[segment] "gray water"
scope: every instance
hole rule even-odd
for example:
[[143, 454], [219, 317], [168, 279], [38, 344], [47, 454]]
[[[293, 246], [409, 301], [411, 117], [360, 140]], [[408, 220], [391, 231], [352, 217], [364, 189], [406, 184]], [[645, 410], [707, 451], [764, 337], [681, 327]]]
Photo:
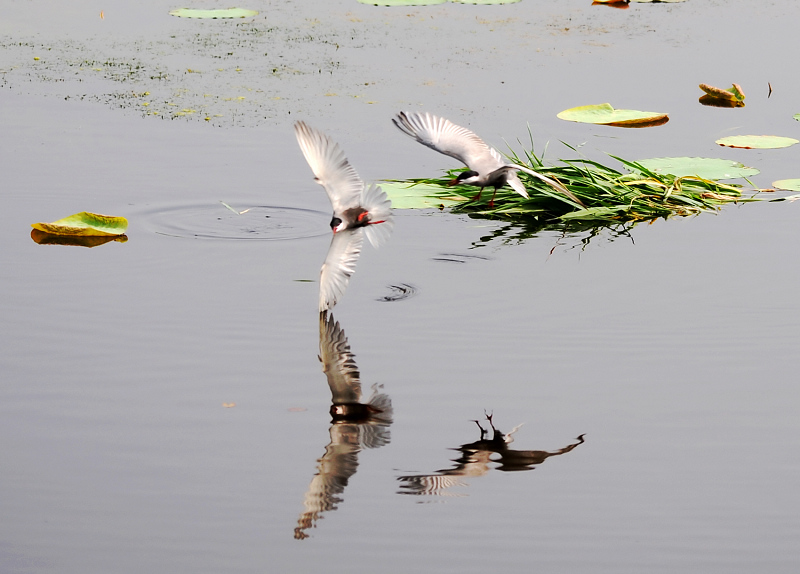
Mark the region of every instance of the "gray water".
[[[396, 133], [388, 118], [401, 108], [433, 111], [469, 127], [497, 146], [527, 139], [529, 123], [539, 151], [549, 142], [547, 158], [574, 157], [560, 139], [592, 158], [688, 155], [736, 159], [763, 171], [751, 181], [760, 186], [798, 175], [797, 150], [733, 150], [713, 144], [722, 135], [762, 133], [797, 137], [797, 79], [793, 66], [796, 2], [689, 1], [616, 10], [575, 0], [480, 7], [451, 4], [426, 8], [380, 9], [352, 2], [249, 2], [262, 13], [249, 23], [171, 19], [167, 1], [53, 4], [11, 0], [0, 23], [0, 176], [2, 183], [0, 337], [0, 572], [181, 572], [796, 572], [800, 559], [798, 328], [797, 203], [732, 205], [718, 213], [635, 226], [627, 238], [605, 233], [589, 242], [547, 231], [519, 242], [507, 225], [444, 212], [397, 211], [394, 235], [379, 251], [366, 246], [345, 298], [333, 310], [355, 354], [365, 393], [376, 382], [394, 403], [386, 445], [347, 447], [347, 428], [330, 424], [330, 392], [319, 362], [318, 273], [329, 243], [329, 204], [295, 144], [291, 123], [300, 118], [333, 135], [364, 179], [430, 176], [456, 164]], [[584, 435], [584, 442], [527, 470], [505, 472], [486, 459], [453, 486], [428, 494], [411, 495], [402, 477], [436, 475], [458, 467], [459, 447], [481, 439], [476, 419], [487, 429], [486, 412], [504, 434], [518, 425], [512, 449], [557, 453]], [[128, 217], [128, 241], [90, 248], [33, 243], [29, 225], [85, 210]], [[554, 118], [564, 108], [607, 101], [618, 107], [670, 112], [668, 125], [633, 131], [568, 123]], [[308, 494], [337, 451], [351, 462], [332, 507], [302, 524]], [[743, 85], [747, 107], [727, 111], [699, 106], [697, 83]], [[147, 71], [124, 81], [80, 64], [110, 55], [118, 62], [140, 62]], [[411, 296], [392, 302], [395, 286], [409, 286]], [[250, 212], [236, 216], [219, 202]], [[201, 110], [176, 116], [172, 108]]]

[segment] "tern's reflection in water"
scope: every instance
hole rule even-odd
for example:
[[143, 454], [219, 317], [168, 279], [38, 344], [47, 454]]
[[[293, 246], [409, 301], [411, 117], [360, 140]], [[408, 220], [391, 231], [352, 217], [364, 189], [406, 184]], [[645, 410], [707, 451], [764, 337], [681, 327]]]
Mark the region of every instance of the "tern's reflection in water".
[[380, 448], [390, 442], [389, 426], [392, 422], [392, 409], [391, 400], [386, 394], [378, 392], [380, 387], [373, 384], [371, 396], [365, 403], [361, 402], [361, 390], [360, 375], [347, 339], [338, 322], [327, 311], [320, 313], [320, 359], [332, 394], [330, 441], [318, 462], [317, 473], [312, 479], [304, 499], [305, 511], [301, 514], [294, 532], [295, 539], [304, 539], [308, 537], [306, 530], [315, 526], [316, 521], [327, 511], [335, 510], [342, 501], [341, 495], [358, 466], [358, 453], [364, 448]]
[[483, 428], [479, 421], [475, 421], [482, 434], [478, 441], [462, 445], [455, 449], [462, 455], [452, 461], [457, 464], [452, 468], [441, 470], [429, 475], [412, 475], [397, 477], [401, 484], [398, 494], [442, 496], [460, 496], [447, 490], [455, 486], [467, 486], [462, 478], [482, 476], [490, 471], [489, 462], [498, 465], [496, 470], [507, 471], [531, 470], [550, 457], [565, 454], [584, 442], [584, 434], [577, 437], [576, 442], [554, 452], [510, 449], [509, 444], [514, 441], [512, 435], [523, 425], [519, 425], [505, 435], [493, 426], [492, 415], [485, 415], [492, 429], [492, 438], [486, 438], [489, 431]]

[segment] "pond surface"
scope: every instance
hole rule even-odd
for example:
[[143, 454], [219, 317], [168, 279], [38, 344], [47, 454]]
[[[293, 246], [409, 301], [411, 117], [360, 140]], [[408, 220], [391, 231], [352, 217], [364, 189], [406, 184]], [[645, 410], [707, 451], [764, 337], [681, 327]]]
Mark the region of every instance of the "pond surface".
[[[331, 424], [331, 392], [321, 367], [317, 277], [329, 243], [330, 206], [296, 146], [291, 123], [300, 118], [331, 134], [366, 180], [432, 176], [457, 164], [397, 133], [389, 118], [402, 108], [432, 111], [471, 128], [497, 147], [528, 140], [528, 125], [549, 160], [576, 156], [561, 140], [593, 159], [696, 155], [733, 159], [761, 169], [754, 185], [800, 176], [799, 147], [763, 151], [720, 148], [715, 138], [748, 133], [796, 137], [799, 79], [791, 67], [800, 7], [796, 2], [703, 1], [610, 8], [574, 0], [481, 7], [449, 4], [424, 8], [377, 8], [352, 1], [247, 3], [262, 14], [245, 21], [197, 21], [167, 16], [178, 5], [158, 0], [69, 3], [11, 0], [0, 24], [0, 171], [2, 175], [0, 385], [0, 564], [6, 573], [205, 572], [796, 572], [800, 561], [800, 392], [798, 388], [800, 204], [788, 202], [733, 205], [718, 213], [635, 226], [628, 235], [564, 236], [549, 231], [519, 240], [514, 226], [436, 211], [395, 211], [395, 234], [379, 251], [366, 245], [345, 298], [332, 310], [358, 367], [365, 401], [375, 384], [392, 402], [391, 423]], [[128, 241], [93, 248], [35, 244], [29, 225], [86, 210], [128, 217]], [[616, 107], [670, 112], [669, 124], [635, 131], [570, 123], [555, 118], [564, 108], [607, 101]], [[726, 87], [736, 81], [747, 93], [746, 108], [718, 109], [698, 105], [700, 82]], [[493, 441], [490, 422], [503, 434], [514, 431], [511, 445]]]

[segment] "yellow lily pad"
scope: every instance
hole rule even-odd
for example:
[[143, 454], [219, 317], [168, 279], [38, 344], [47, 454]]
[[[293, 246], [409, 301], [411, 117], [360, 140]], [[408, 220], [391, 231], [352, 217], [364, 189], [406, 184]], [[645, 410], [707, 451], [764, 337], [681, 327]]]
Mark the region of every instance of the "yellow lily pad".
[[626, 127], [635, 127], [642, 124], [653, 125], [659, 125], [668, 121], [668, 114], [664, 113], [637, 111], [639, 110], [621, 110], [615, 109], [608, 103], [581, 106], [565, 110], [557, 114], [557, 117], [564, 120], [585, 123]]
[[118, 236], [125, 233], [128, 223], [124, 217], [109, 216], [86, 212], [81, 212], [50, 223], [38, 223], [30, 224], [33, 228], [52, 235], [83, 236]]
[[745, 94], [739, 85], [734, 83], [730, 89], [722, 89], [706, 84], [699, 84], [700, 89], [713, 98], [734, 102], [742, 102], [745, 98]]

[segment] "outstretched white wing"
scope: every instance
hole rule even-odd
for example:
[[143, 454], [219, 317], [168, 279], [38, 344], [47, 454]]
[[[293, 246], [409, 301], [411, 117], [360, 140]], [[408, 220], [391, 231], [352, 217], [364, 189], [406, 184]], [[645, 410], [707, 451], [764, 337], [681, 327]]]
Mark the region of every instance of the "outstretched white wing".
[[298, 143], [316, 179], [325, 189], [333, 207], [334, 213], [341, 213], [347, 209], [358, 205], [364, 187], [364, 183], [349, 162], [340, 147], [325, 134], [308, 126], [305, 122], [300, 121], [295, 124], [295, 131]]
[[454, 124], [448, 120], [429, 113], [401, 112], [393, 119], [394, 124], [402, 131], [419, 142], [441, 153], [455, 158], [465, 164], [468, 168], [481, 174], [488, 174], [508, 164], [496, 150], [488, 145], [478, 136], [468, 129]]

